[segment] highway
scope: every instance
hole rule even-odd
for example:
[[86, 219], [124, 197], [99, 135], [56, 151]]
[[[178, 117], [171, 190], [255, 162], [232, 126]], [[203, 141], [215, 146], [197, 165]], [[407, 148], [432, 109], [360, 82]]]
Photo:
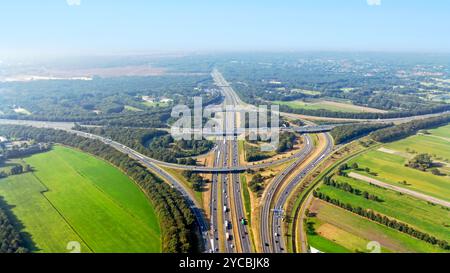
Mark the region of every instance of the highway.
[[260, 218], [260, 236], [262, 245], [262, 249], [264, 253], [271, 253], [274, 245], [269, 242], [271, 242], [272, 234], [270, 226], [270, 215], [274, 214], [279, 215], [272, 211], [273, 207], [272, 206], [274, 199], [282, 184], [289, 175], [310, 155], [313, 150], [313, 142], [310, 136], [306, 135], [304, 142], [305, 146], [299, 154], [300, 154], [294, 163], [288, 166], [283, 172], [276, 176], [273, 182], [269, 186], [264, 193], [263, 197], [261, 213]]
[[[211, 188], [210, 205], [211, 230], [211, 248], [213, 253], [217, 253], [220, 249], [219, 230], [218, 213], [222, 202], [219, 203], [219, 191], [218, 189], [219, 177], [217, 173], [213, 173], [212, 178]], [[217, 142], [217, 148], [215, 151], [214, 167], [221, 165], [221, 158], [223, 155], [223, 145], [219, 142]]]
[[[229, 174], [221, 174], [222, 190], [222, 197], [221, 199], [223, 203], [222, 218], [224, 222], [223, 229], [225, 241], [225, 249], [227, 253], [233, 253], [237, 251], [235, 243], [236, 239], [233, 235], [233, 229], [235, 228], [235, 224], [233, 218], [231, 207], [232, 207], [233, 201], [229, 193]], [[228, 141], [224, 140], [224, 145], [223, 143], [224, 148], [223, 167], [229, 167], [229, 145]]]
[[[333, 140], [329, 134], [325, 134], [326, 143], [326, 147], [315, 157], [313, 161], [309, 163], [306, 167], [289, 182], [275, 201], [275, 210], [283, 210], [287, 202], [290, 193], [292, 193], [297, 186], [303, 179], [306, 176], [319, 164], [331, 154], [333, 150]], [[286, 252], [285, 242], [283, 233], [282, 226], [283, 219], [274, 214], [272, 218], [272, 237], [273, 253], [282, 253]]]
[[[249, 235], [248, 228], [246, 222], [246, 215], [243, 203], [240, 175], [234, 172], [231, 175], [231, 181], [227, 178], [230, 176], [222, 175], [224, 177], [224, 189], [231, 191], [227, 194], [229, 207], [230, 211], [226, 213], [229, 221], [232, 223], [231, 227], [240, 238], [233, 238], [234, 244], [240, 244], [239, 249], [244, 253], [252, 253], [252, 248], [251, 239]], [[225, 108], [228, 106], [238, 106], [242, 103], [239, 98], [220, 73], [216, 70], [213, 70], [212, 76], [217, 86], [220, 87], [225, 98], [224, 104]], [[225, 142], [231, 147], [231, 166], [227, 166], [229, 171], [239, 167], [238, 139], [236, 135], [231, 136], [225, 137]], [[224, 116], [225, 131], [227, 132], [236, 130], [239, 116], [236, 115], [236, 112], [232, 111], [230, 112], [226, 112], [226, 116]], [[228, 146], [226, 151], [229, 151]], [[230, 199], [232, 195], [233, 200]], [[230, 140], [226, 138], [232, 138]]]

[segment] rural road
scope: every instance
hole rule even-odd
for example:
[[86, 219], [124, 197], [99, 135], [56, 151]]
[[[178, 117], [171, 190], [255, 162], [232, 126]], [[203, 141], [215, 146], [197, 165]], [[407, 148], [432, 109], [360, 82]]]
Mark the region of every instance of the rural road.
[[363, 175], [356, 173], [352, 172], [348, 174], [352, 178], [354, 178], [360, 180], [388, 189], [408, 195], [425, 201], [446, 207], [450, 208], [450, 202], [445, 201], [434, 197], [401, 187], [392, 185]]

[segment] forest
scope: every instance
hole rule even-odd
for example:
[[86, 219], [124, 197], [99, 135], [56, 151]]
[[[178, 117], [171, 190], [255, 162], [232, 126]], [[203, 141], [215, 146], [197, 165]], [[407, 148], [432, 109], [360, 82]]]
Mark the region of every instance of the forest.
[[419, 120], [415, 120], [405, 123], [379, 130], [371, 133], [370, 135], [372, 139], [378, 142], [391, 142], [397, 140], [416, 134], [418, 131], [438, 127], [450, 123], [450, 114], [440, 116], [426, 119]]
[[388, 127], [393, 126], [393, 124], [389, 123], [382, 123], [378, 124], [356, 124], [339, 126], [332, 129], [330, 133], [334, 139], [335, 144], [341, 144], [364, 136], [374, 131]]
[[[430, 100], [428, 95], [436, 92], [436, 87], [423, 85], [424, 82], [434, 82], [435, 78], [425, 75], [435, 72], [443, 73], [443, 78], [448, 77], [448, 71], [435, 69], [440, 65], [445, 66], [447, 60], [429, 56], [425, 58], [406, 54], [391, 55], [367, 54], [327, 54], [288, 53], [284, 54], [265, 54], [242, 56], [237, 61], [220, 64], [220, 70], [245, 102], [256, 105], [267, 104], [276, 101], [310, 100], [319, 99], [348, 102], [357, 105], [389, 111], [385, 113], [355, 112], [338, 112], [326, 110], [294, 109], [285, 105], [279, 106], [283, 112], [326, 117], [370, 119], [403, 117], [442, 112], [450, 110], [450, 105], [440, 101]], [[450, 87], [440, 86], [439, 92], [450, 92]], [[426, 73], [420, 73], [416, 71], [418, 64]]]
[[[171, 106], [178, 104], [192, 104], [192, 98], [196, 96], [202, 97], [205, 104], [220, 100], [220, 93], [214, 90], [212, 81], [208, 75], [189, 76], [175, 75], [166, 75], [151, 77], [139, 77], [95, 78], [89, 81], [79, 80], [55, 80], [20, 82], [0, 82], [0, 95], [3, 99], [0, 103], [0, 117], [11, 119], [29, 119], [34, 120], [84, 122], [88, 124], [130, 126], [164, 127], [170, 117]], [[163, 105], [153, 105], [143, 100], [144, 95], [155, 100], [168, 99], [172, 102]]]

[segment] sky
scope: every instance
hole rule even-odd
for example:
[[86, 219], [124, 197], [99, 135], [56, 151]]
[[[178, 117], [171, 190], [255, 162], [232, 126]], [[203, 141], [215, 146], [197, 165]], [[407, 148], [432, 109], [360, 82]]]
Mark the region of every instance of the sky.
[[79, 55], [132, 53], [162, 51], [324, 51], [405, 51], [450, 52], [450, 1], [442, 0], [431, 1], [421, 0], [38, 0], [1, 0], [0, 5], [0, 57], [4, 56], [68, 54]]

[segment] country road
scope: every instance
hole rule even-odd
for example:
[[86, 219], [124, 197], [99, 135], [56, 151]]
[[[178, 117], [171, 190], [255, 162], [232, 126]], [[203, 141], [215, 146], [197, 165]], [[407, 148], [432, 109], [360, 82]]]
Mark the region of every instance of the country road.
[[377, 186], [387, 189], [402, 193], [403, 194], [411, 196], [428, 202], [446, 207], [450, 208], [450, 202], [439, 199], [434, 197], [401, 187], [392, 185], [378, 180], [373, 178], [362, 175], [357, 173], [351, 172], [350, 174], [349, 172], [349, 177], [364, 181]]

